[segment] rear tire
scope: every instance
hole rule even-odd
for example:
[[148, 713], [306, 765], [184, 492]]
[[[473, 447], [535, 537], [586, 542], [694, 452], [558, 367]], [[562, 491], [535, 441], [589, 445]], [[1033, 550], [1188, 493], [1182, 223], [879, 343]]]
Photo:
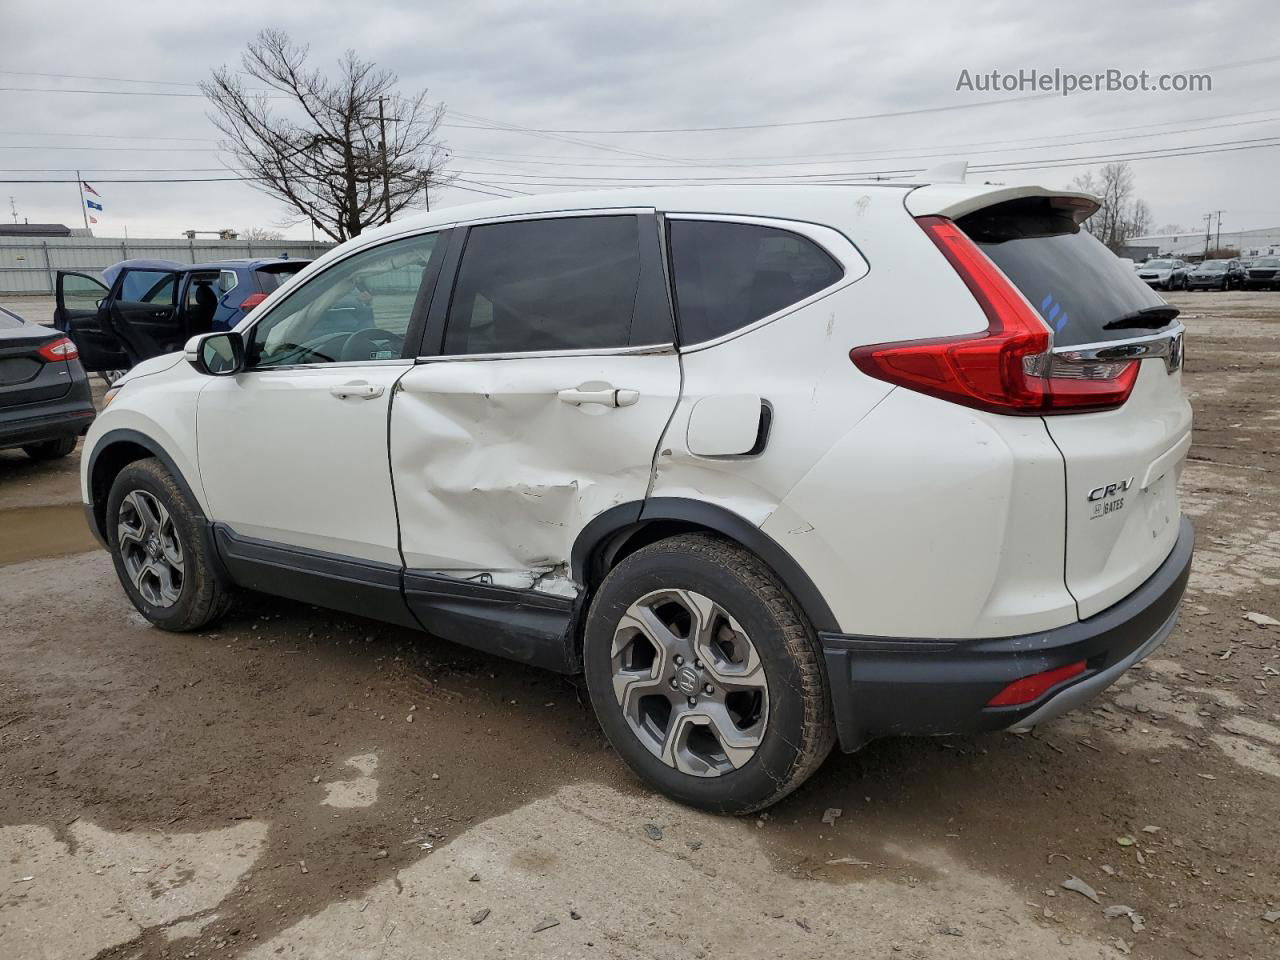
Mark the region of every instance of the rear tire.
[[626, 557], [607, 576], [593, 599], [586, 629], [584, 652], [586, 680], [596, 715], [614, 749], [644, 781], [679, 802], [717, 813], [744, 814], [767, 807], [793, 791], [822, 764], [835, 740], [831, 699], [814, 630], [793, 597], [766, 565], [739, 545], [703, 533], [661, 540]]
[[28, 457], [38, 462], [47, 461], [64, 457], [73, 452], [76, 446], [77, 438], [74, 434], [33, 444], [26, 445], [22, 448]]
[[104, 529], [118, 577], [132, 603], [152, 624], [167, 630], [181, 632], [197, 630], [221, 618], [231, 606], [231, 589], [219, 573], [204, 521], [167, 469], [156, 460], [147, 458], [128, 464], [114, 480], [107, 500]]

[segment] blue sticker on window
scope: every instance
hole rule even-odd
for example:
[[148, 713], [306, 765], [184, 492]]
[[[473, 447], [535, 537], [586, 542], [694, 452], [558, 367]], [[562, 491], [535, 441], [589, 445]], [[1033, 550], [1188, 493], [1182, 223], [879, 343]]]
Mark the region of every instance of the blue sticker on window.
[[1052, 294], [1047, 294], [1040, 303], [1040, 311], [1055, 332], [1060, 333], [1065, 327], [1069, 319], [1069, 315], [1055, 301]]

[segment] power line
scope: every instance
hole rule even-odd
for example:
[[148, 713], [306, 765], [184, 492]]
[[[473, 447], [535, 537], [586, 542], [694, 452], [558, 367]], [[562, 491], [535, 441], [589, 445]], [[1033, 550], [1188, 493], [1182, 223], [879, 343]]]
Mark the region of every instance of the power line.
[[[836, 159], [791, 160], [768, 162], [728, 162], [690, 161], [673, 164], [576, 162], [562, 159], [527, 160], [509, 159], [500, 155], [473, 154], [462, 152], [450, 152], [453, 157], [497, 163], [518, 163], [539, 166], [548, 166], [639, 169], [668, 169], [681, 166], [706, 167], [768, 167], [830, 165], [840, 162]], [[1068, 135], [1064, 138], [1072, 144], [1105, 143], [1269, 123], [1280, 121], [1280, 115], [1261, 119], [1183, 128], [1173, 130], [1106, 138], [1079, 139], [1078, 136]], [[957, 148], [962, 148], [970, 145], [955, 145], [945, 151], [932, 153], [883, 156], [888, 150], [834, 155], [848, 159], [874, 159], [878, 160], [923, 159], [954, 156]], [[994, 153], [1009, 150], [1021, 151], [1050, 149], [1065, 145], [1060, 142], [1017, 146], [1006, 146], [983, 150], [969, 150], [970, 153]], [[992, 143], [1025, 144], [1025, 140], [991, 141]]]
[[[1038, 159], [1005, 164], [976, 165], [970, 168], [975, 173], [1029, 170], [1087, 165], [1108, 159], [1134, 161], [1161, 159], [1280, 147], [1280, 137], [1271, 137], [1135, 152]], [[496, 189], [515, 191], [518, 187], [537, 186], [552, 186], [563, 188], [577, 186], [606, 187], [618, 185], [659, 187], [672, 184], [656, 178], [636, 180], [614, 179], [608, 182], [587, 184], [526, 180], [508, 184], [501, 179], [484, 181], [458, 178], [458, 182], [478, 184]], [[850, 171], [842, 174], [825, 174], [816, 176], [845, 178], [808, 181], [817, 185], [846, 185], [859, 182], [858, 178], [903, 176], [920, 172], [923, 168], [916, 168]], [[114, 179], [94, 178], [101, 183], [179, 183], [244, 182], [261, 179], [247, 176], [204, 178], [144, 178]], [[706, 180], [744, 184], [758, 183], [765, 175], [746, 175], [726, 178], [670, 178], [678, 183], [702, 182]], [[75, 183], [75, 179], [2, 179], [2, 183]], [[806, 175], [793, 175], [780, 182], [799, 185], [797, 181]]]
[[[811, 173], [772, 173], [704, 176], [698, 175], [631, 177], [619, 175], [601, 176], [570, 174], [533, 173], [494, 171], [459, 170], [455, 172], [481, 176], [498, 175], [503, 178], [522, 179], [538, 178], [549, 181], [589, 181], [626, 182], [637, 180], [652, 182], [690, 181], [701, 182], [715, 182], [748, 178], [756, 180], [786, 180], [799, 181], [848, 176], [839, 172]], [[1152, 154], [1177, 150], [1251, 143], [1280, 140], [1280, 136], [1265, 137], [1154, 148], [1116, 153], [1094, 155], [1092, 159], [1103, 159], [1125, 155]], [[1025, 161], [1015, 161], [1015, 163], [1029, 163], [1040, 162], [1040, 157]], [[925, 155], [924, 160], [952, 154]], [[884, 159], [918, 159], [914, 157], [889, 158]], [[1065, 159], [1091, 159], [1087, 156]]]
[[[869, 114], [817, 118], [805, 120], [700, 126], [637, 128], [523, 128], [523, 132], [553, 134], [632, 135], [719, 132], [811, 126], [937, 113], [958, 110], [967, 110], [1062, 96], [1057, 92], [1046, 92], [964, 104], [941, 105], [898, 111], [888, 111]], [[1280, 61], [1279, 55], [1170, 72], [1166, 75], [1234, 69]]]
[[47, 78], [104, 81], [139, 84], [146, 84], [191, 87], [199, 86], [192, 82], [165, 80], [153, 80], [130, 78], [54, 73], [49, 73], [0, 69], [0, 75], [27, 76]]
[[0, 136], [21, 136], [87, 138], [106, 139], [119, 139], [133, 141], [150, 140], [163, 141], [217, 143], [216, 139], [208, 138], [161, 137], [149, 136], [119, 135], [75, 133], [63, 131], [54, 132], [44, 131], [0, 131]]

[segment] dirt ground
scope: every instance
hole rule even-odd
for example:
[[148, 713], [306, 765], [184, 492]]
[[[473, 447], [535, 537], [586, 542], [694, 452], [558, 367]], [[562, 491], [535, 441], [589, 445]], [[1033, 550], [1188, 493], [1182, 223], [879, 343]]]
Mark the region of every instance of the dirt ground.
[[[36, 466], [15, 452], [0, 453], [0, 959], [104, 958], [753, 957], [949, 958], [1280, 958], [1280, 627], [1254, 625], [1247, 612], [1280, 617], [1280, 294], [1173, 294], [1188, 325], [1186, 383], [1196, 410], [1195, 441], [1181, 487], [1198, 530], [1198, 553], [1181, 623], [1165, 647], [1086, 709], [1028, 735], [882, 741], [853, 756], [835, 755], [805, 787], [761, 818], [714, 818], [667, 803], [641, 786], [608, 749], [577, 683], [402, 630], [265, 597], [246, 597], [218, 630], [180, 637], [150, 628], [131, 608], [81, 522], [74, 461]], [[1096, 891], [1098, 903], [1061, 885], [1074, 876]]]

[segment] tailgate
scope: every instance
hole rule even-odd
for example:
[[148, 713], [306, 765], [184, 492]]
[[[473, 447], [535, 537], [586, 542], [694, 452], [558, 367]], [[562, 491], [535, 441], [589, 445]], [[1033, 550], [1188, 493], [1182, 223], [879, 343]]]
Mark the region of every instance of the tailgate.
[[1081, 618], [1092, 616], [1128, 595], [1153, 573], [1172, 550], [1178, 533], [1180, 510], [1176, 485], [1191, 442], [1191, 410], [1182, 393], [1180, 368], [1169, 372], [1165, 358], [1143, 359], [1134, 389], [1124, 406], [1116, 410], [1080, 415], [1043, 418], [1065, 461], [1067, 505], [1066, 585], [1076, 599]]
[[1074, 230], [1041, 201], [1026, 198], [967, 214], [958, 222], [1040, 314], [1053, 333], [1054, 362], [1062, 372], [1088, 378], [1090, 371], [1137, 373], [1130, 394], [1120, 406], [1100, 411], [1043, 416], [1044, 424], [1063, 457], [1067, 485], [1065, 580], [1082, 618], [1092, 616], [1128, 595], [1153, 573], [1171, 552], [1178, 534], [1180, 513], [1176, 484], [1190, 443], [1191, 411], [1181, 386], [1182, 326], [1176, 320], [1177, 312], [1138, 279], [1127, 265], [1083, 229]]

